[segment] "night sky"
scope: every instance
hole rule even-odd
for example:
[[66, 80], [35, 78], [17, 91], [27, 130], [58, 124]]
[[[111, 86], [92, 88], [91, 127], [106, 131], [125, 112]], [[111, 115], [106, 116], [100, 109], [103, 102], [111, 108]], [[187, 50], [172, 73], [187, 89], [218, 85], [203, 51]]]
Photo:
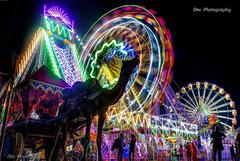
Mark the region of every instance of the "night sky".
[[[147, 8], [156, 10], [160, 16], [164, 18], [171, 33], [173, 41], [175, 56], [174, 74], [173, 78], [176, 83], [173, 87], [175, 91], [178, 91], [176, 84], [181, 87], [186, 85], [191, 82], [202, 81], [206, 81], [217, 84], [219, 86], [224, 88], [226, 92], [230, 93], [231, 97], [235, 102], [236, 108], [240, 108], [240, 79], [239, 75], [240, 71], [240, 63], [238, 58], [239, 50], [239, 25], [239, 16], [237, 19], [237, 6], [229, 1], [218, 1], [210, 3], [202, 0], [194, 0], [191, 2], [182, 1], [177, 3], [171, 0], [166, 1], [158, 0], [136, 0], [132, 1], [116, 0], [89, 0], [85, 1], [77, 0], [56, 1], [36, 0], [20, 2], [21, 1], [0, 0], [0, 18], [1, 22], [0, 29], [0, 72], [11, 73], [11, 60], [24, 49], [27, 41], [36, 28], [39, 26], [44, 3], [49, 6], [56, 5], [60, 6], [65, 9], [70, 16], [75, 22], [75, 30], [82, 37], [89, 27], [104, 13], [116, 7], [127, 4], [135, 4], [143, 6]], [[231, 8], [231, 13], [200, 12], [200, 13], [192, 12], [194, 7], [201, 8], [205, 7], [222, 8]], [[240, 113], [237, 118], [240, 122]]]

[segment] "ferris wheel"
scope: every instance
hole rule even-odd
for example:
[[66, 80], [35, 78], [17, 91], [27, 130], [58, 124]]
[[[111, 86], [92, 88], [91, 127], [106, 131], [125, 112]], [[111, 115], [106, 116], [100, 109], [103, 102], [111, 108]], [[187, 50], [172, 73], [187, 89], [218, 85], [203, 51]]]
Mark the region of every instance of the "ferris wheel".
[[130, 111], [146, 110], [151, 107], [149, 105], [150, 99], [153, 103], [153, 98], [159, 99], [162, 96], [163, 90], [159, 89], [158, 83], [164, 80], [164, 87], [171, 80], [173, 61], [173, 52], [170, 33], [166, 28], [162, 19], [155, 17], [153, 13], [140, 6], [129, 5], [116, 8], [105, 14], [92, 26], [83, 39], [84, 46], [82, 50], [81, 57], [82, 65], [81, 63], [83, 80], [90, 78], [95, 78], [99, 80], [101, 86], [104, 88], [110, 89], [114, 87], [118, 80], [120, 73], [121, 65], [121, 61], [127, 60], [131, 59], [137, 55], [140, 59], [140, 63], [130, 78], [126, 88], [124, 94], [120, 100], [116, 105], [119, 112], [115, 113]]
[[206, 82], [197, 82], [195, 83], [189, 83], [186, 87], [182, 87], [180, 91], [176, 94], [176, 98], [184, 110], [178, 113], [186, 118], [189, 122], [198, 124], [198, 125], [207, 127], [211, 127], [217, 124], [221, 124], [225, 129], [229, 129], [233, 128], [237, 123], [236, 114], [237, 116], [237, 110], [235, 109], [235, 105], [231, 98], [229, 94], [225, 92], [223, 88], [218, 87], [217, 85]]

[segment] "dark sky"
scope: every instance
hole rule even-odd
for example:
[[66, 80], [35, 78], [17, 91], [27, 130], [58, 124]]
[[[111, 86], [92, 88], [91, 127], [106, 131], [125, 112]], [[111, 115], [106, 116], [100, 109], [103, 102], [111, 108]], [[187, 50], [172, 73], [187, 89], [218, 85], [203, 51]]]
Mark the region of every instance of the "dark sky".
[[[116, 0], [89, 0], [85, 1], [77, 0], [56, 1], [36, 0], [29, 1], [25, 0], [24, 2], [7, 0], [0, 0], [0, 18], [1, 22], [0, 29], [0, 71], [6, 72], [10, 72], [11, 66], [12, 55], [20, 53], [30, 36], [40, 23], [40, 18], [43, 11], [43, 5], [46, 4], [49, 6], [56, 5], [62, 6], [69, 14], [71, 18], [75, 20], [75, 30], [82, 36], [96, 19], [97, 20], [104, 13], [115, 7], [126, 4], [138, 4], [156, 10], [160, 16], [164, 18], [171, 32], [173, 40], [175, 54], [174, 77], [175, 82], [181, 87], [186, 85], [191, 82], [200, 81], [206, 81], [214, 83], [225, 89], [236, 103], [236, 108], [240, 107], [240, 76], [239, 78], [240, 63], [238, 58], [239, 50], [239, 25], [239, 15], [236, 11], [240, 9], [230, 1], [218, 1], [210, 3], [203, 0], [192, 0], [191, 2], [183, 1], [177, 3], [171, 0], [136, 0], [132, 1]], [[204, 13], [206, 12], [196, 13], [192, 12], [194, 7], [202, 8], [204, 7], [223, 8], [227, 7], [231, 9], [231, 13]], [[179, 90], [174, 85], [175, 91]]]

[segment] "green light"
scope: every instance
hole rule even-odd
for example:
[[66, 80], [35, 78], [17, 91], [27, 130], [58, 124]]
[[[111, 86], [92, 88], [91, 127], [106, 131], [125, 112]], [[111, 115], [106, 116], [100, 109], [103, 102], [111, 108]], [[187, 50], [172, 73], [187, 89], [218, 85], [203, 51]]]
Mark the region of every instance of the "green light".
[[70, 40], [72, 39], [71, 34], [72, 31], [64, 26], [59, 24], [54, 21], [49, 19], [50, 18], [44, 18], [45, 23], [43, 27], [48, 30], [50, 30], [50, 31], [59, 35], [62, 37], [66, 38], [66, 39]]
[[5, 116], [5, 108], [4, 106], [1, 114], [2, 121]]
[[75, 61], [76, 62], [78, 63], [75, 64], [77, 69], [76, 71], [78, 72], [79, 77], [84, 77], [82, 78], [84, 82], [86, 80], [86, 76], [85, 78], [83, 74], [84, 69], [82, 68], [81, 64], [83, 64], [82, 60], [81, 60], [76, 48], [76, 45], [74, 44], [69, 44], [72, 54], [73, 52], [73, 57]]
[[109, 43], [104, 43], [101, 49], [97, 51], [94, 55], [94, 60], [92, 61], [90, 67], [91, 65], [91, 70], [90, 75], [92, 78], [96, 78], [95, 77], [93, 74], [94, 70], [94, 66], [97, 60], [99, 54], [103, 52], [104, 51], [106, 47], [111, 47], [109, 46], [114, 45], [114, 47], [120, 47], [120, 52], [124, 54], [125, 55], [129, 54], [127, 53], [128, 52], [124, 50], [124, 46], [125, 47], [123, 43], [121, 42], [122, 43], [117, 43], [117, 41], [115, 40], [113, 40]]
[[54, 53], [51, 47], [50, 42], [48, 36], [46, 32], [43, 32], [44, 36], [45, 43], [48, 51], [48, 55], [51, 63], [51, 67], [53, 68], [49, 68], [53, 70], [56, 75], [60, 78], [61, 78], [61, 76], [57, 63], [55, 59]]

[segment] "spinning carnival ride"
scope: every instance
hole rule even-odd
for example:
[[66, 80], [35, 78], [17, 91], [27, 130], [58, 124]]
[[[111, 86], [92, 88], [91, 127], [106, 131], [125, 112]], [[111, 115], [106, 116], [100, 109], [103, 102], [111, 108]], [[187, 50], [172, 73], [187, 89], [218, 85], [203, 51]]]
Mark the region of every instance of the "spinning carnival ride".
[[[172, 77], [173, 55], [170, 32], [166, 29], [164, 20], [159, 17], [155, 17], [153, 13], [139, 6], [124, 6], [115, 9], [105, 14], [92, 26], [83, 39], [84, 48], [82, 50], [81, 58], [82, 62], [81, 66], [84, 70], [82, 73], [85, 79], [90, 77], [98, 79], [103, 88], [113, 88], [117, 81], [120, 73], [121, 64], [121, 60], [131, 59], [137, 55], [140, 59], [140, 63], [139, 67], [135, 69], [135, 72], [132, 76], [128, 84], [124, 94], [119, 103], [115, 105], [117, 111], [109, 111], [111, 116], [120, 115], [128, 111], [146, 111], [151, 108], [150, 99], [152, 104], [159, 100], [164, 100], [163, 91], [165, 86], [170, 83]], [[163, 88], [159, 88], [159, 81], [163, 84]]]

